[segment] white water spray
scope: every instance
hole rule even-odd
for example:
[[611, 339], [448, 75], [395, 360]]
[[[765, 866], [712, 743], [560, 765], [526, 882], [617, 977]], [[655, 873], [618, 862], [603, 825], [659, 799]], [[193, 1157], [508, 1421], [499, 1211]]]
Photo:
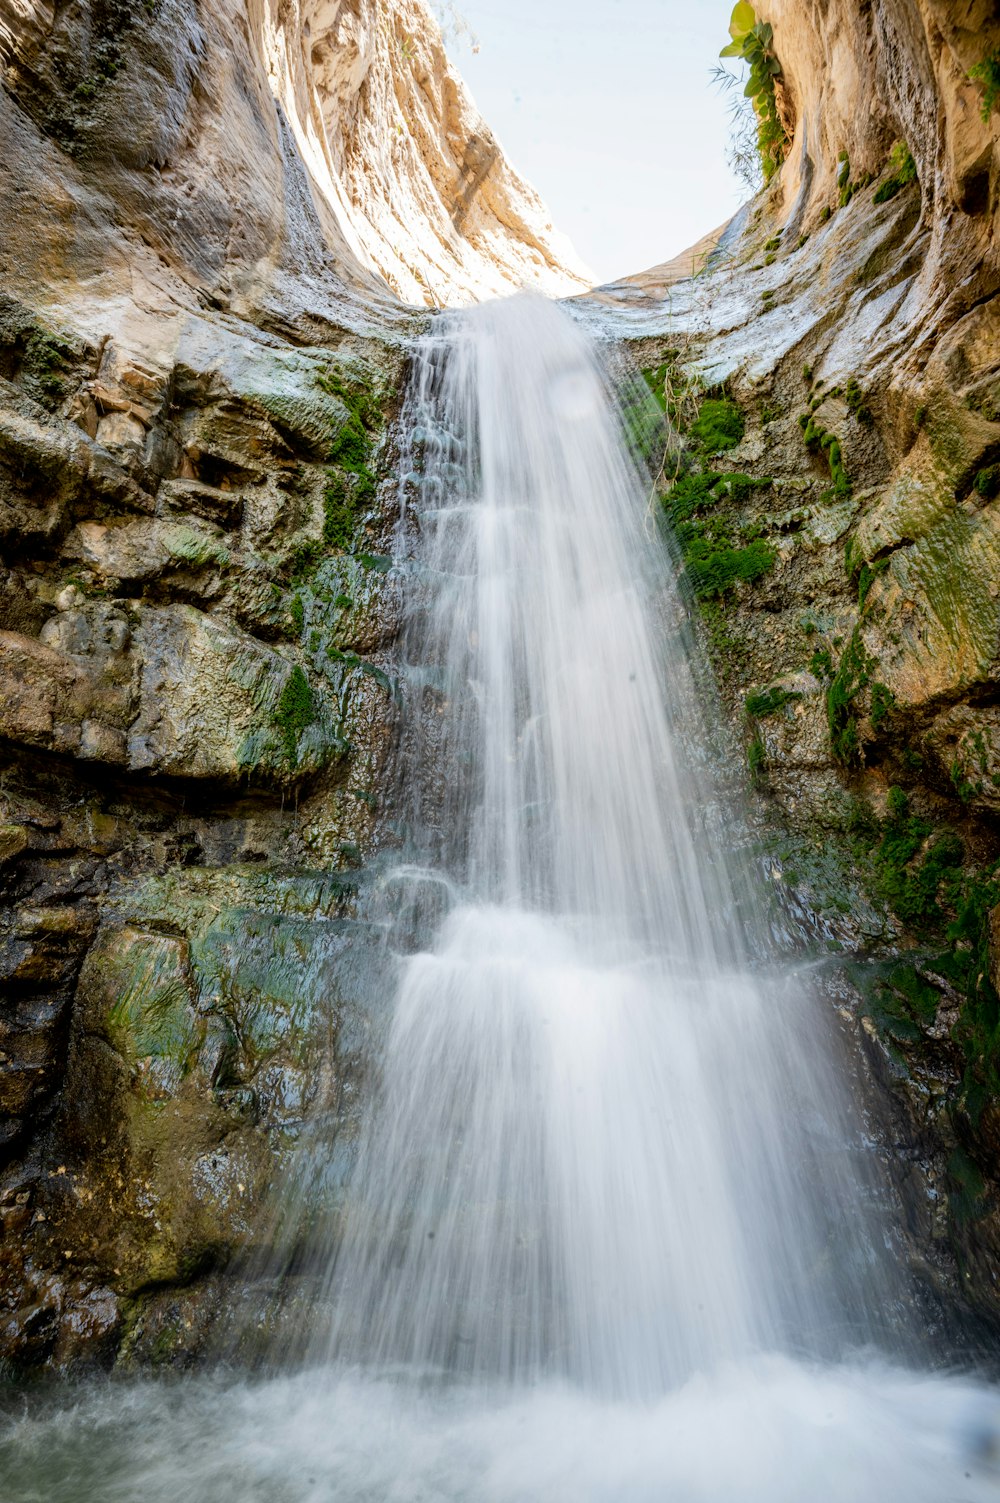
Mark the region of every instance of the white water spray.
[[679, 720], [694, 713], [687, 654], [665, 629], [678, 606], [593, 346], [564, 313], [537, 299], [513, 299], [447, 321], [419, 350], [414, 403], [424, 456], [416, 506], [420, 569], [407, 644], [417, 699], [406, 774], [414, 789], [416, 837], [461, 896], [430, 948], [407, 962], [385, 1052], [382, 1087], [346, 1208], [346, 1238], [334, 1268], [336, 1356], [507, 1380], [559, 1374], [616, 1397], [649, 1398], [724, 1358], [789, 1347], [827, 1355], [868, 1340], [892, 1299], [830, 1075], [829, 1041], [808, 999], [760, 988], [745, 959], [725, 866], [696, 830], [707, 792], [680, 735]]

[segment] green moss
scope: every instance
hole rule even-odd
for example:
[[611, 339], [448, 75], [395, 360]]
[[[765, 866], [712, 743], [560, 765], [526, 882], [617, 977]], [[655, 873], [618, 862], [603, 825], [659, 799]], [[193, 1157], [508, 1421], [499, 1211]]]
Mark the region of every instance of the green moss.
[[872, 683], [870, 717], [873, 728], [878, 731], [888, 717], [896, 702], [893, 692], [885, 685], [879, 682]]
[[909, 927], [925, 931], [939, 929], [945, 917], [942, 905], [942, 886], [951, 887], [964, 859], [963, 845], [955, 833], [946, 829], [935, 835], [929, 821], [911, 812], [908, 798], [900, 788], [892, 788], [889, 795], [888, 812], [881, 841], [874, 853], [878, 888], [893, 912]]
[[753, 783], [761, 783], [766, 772], [767, 763], [766, 748], [762, 737], [758, 731], [750, 743], [747, 750], [747, 765]]
[[819, 217], [819, 221], [822, 225], [830, 220], [833, 211], [830, 205], [826, 205], [821, 212]]
[[45, 399], [50, 403], [60, 402], [67, 392], [69, 368], [74, 358], [74, 348], [65, 340], [47, 330], [36, 328], [31, 331], [26, 340], [22, 361], [22, 369]]
[[905, 1045], [920, 1042], [926, 1030], [935, 1021], [940, 1000], [940, 991], [923, 978], [912, 963], [902, 962], [894, 965], [876, 980], [869, 997], [869, 1011], [880, 1031], [897, 1042]]
[[904, 188], [917, 179], [916, 165], [905, 141], [900, 140], [895, 143], [890, 154], [889, 162], [890, 176], [879, 186], [874, 195], [874, 202], [880, 204], [893, 198]]
[[332, 467], [324, 494], [323, 542], [327, 547], [347, 552], [351, 549], [363, 513], [376, 495], [377, 478], [370, 464], [374, 447], [374, 436], [384, 424], [378, 399], [363, 383], [349, 380], [339, 371], [332, 371], [318, 378], [322, 389], [339, 399], [346, 409], [347, 418], [333, 436], [328, 455]]
[[879, 575], [885, 571], [888, 566], [888, 559], [883, 559], [870, 564], [866, 562], [862, 564], [858, 574], [858, 599], [859, 607], [863, 609], [872, 586]]
[[856, 379], [852, 377], [847, 381], [843, 394], [845, 402], [855, 419], [866, 426], [871, 426], [874, 422], [874, 415], [865, 395]]
[[833, 433], [823, 428], [811, 411], [800, 415], [799, 422], [807, 449], [813, 453], [824, 453], [827, 459], [834, 493], [839, 496], [851, 495], [852, 483], [843, 463], [841, 447], [839, 441]]
[[695, 594], [700, 599], [722, 596], [737, 582], [753, 583], [773, 569], [776, 554], [760, 539], [741, 547], [714, 546], [700, 539], [688, 549], [686, 572]]
[[1000, 48], [985, 54], [981, 61], [969, 70], [968, 77], [982, 87], [981, 118], [984, 123], [989, 123], [991, 114], [997, 109], [1000, 101]]
[[850, 202], [854, 192], [854, 187], [849, 179], [851, 173], [849, 156], [846, 151], [841, 151], [838, 156], [839, 165], [837, 178], [838, 203], [841, 208], [846, 207]]
[[977, 494], [988, 500], [994, 499], [1000, 492], [1000, 464], [994, 464], [980, 470], [976, 475], [974, 481], [974, 488]]
[[312, 691], [303, 669], [295, 664], [286, 680], [274, 711], [273, 720], [282, 737], [287, 760], [293, 768], [298, 762], [298, 741], [303, 731], [312, 723], [314, 716], [314, 704]]
[[301, 595], [297, 593], [292, 596], [289, 612], [294, 630], [297, 636], [301, 636], [304, 628], [304, 604]]
[[827, 711], [832, 753], [837, 760], [848, 766], [856, 765], [860, 758], [860, 746], [854, 702], [868, 686], [874, 665], [865, 650], [857, 627], [842, 655], [836, 672], [827, 689]]
[[832, 657], [829, 648], [822, 648], [814, 651], [809, 661], [809, 670], [816, 678], [827, 681], [833, 678], [834, 672]]
[[789, 702], [801, 699], [802, 695], [799, 691], [788, 690], [779, 686], [772, 686], [766, 689], [752, 692], [745, 700], [746, 713], [756, 719], [764, 718], [774, 714]]
[[743, 416], [738, 406], [727, 398], [703, 400], [698, 415], [690, 429], [691, 436], [706, 453], [711, 454], [728, 450], [737, 446], [743, 438], [745, 427]]
[[737, 532], [731, 520], [716, 514], [714, 510], [723, 495], [744, 500], [757, 486], [770, 485], [770, 481], [738, 474], [726, 475], [703, 472], [681, 476], [663, 498], [663, 504], [680, 545], [687, 580], [695, 596], [702, 601], [719, 598], [738, 582], [752, 582], [769, 572], [775, 561], [773, 550], [763, 541]]

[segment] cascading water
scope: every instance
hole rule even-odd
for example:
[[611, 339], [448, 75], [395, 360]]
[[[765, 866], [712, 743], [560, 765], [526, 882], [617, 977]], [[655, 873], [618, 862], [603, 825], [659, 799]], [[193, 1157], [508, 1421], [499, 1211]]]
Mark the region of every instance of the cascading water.
[[400, 531], [413, 545], [400, 799], [408, 880], [447, 899], [444, 917], [402, 961], [379, 1077], [342, 1214], [343, 1237], [313, 1303], [306, 1369], [250, 1382], [221, 1377], [105, 1389], [12, 1427], [0, 1451], [6, 1498], [189, 1503], [472, 1500], [482, 1503], [732, 1503], [974, 1503], [993, 1496], [991, 1391], [971, 1380], [906, 1373], [863, 1348], [924, 1364], [907, 1279], [898, 1271], [888, 1201], [837, 1081], [835, 1032], [802, 989], [749, 962], [737, 917], [739, 877], [722, 857], [730, 833], [698, 766], [702, 734], [677, 603], [594, 347], [566, 314], [538, 300], [516, 299], [439, 320], [418, 351], [408, 417], [422, 454], [412, 509]]
[[445, 322], [419, 349], [411, 418], [424, 446], [415, 512], [421, 540], [408, 643], [415, 730], [404, 763], [423, 860], [448, 876], [456, 902], [430, 949], [407, 962], [386, 1047], [382, 1092], [363, 1147], [334, 1276], [337, 1355], [514, 1380], [561, 1373], [614, 1396], [649, 1397], [726, 1356], [794, 1345], [827, 1354], [870, 1338], [894, 1302], [832, 1087], [829, 1051], [816, 1010], [754, 983], [743, 951], [726, 869], [696, 829], [707, 796], [679, 723], [695, 713], [687, 650], [665, 628], [676, 607], [645, 508], [646, 487], [633, 467], [591, 343], [565, 314], [538, 299], [493, 304]]

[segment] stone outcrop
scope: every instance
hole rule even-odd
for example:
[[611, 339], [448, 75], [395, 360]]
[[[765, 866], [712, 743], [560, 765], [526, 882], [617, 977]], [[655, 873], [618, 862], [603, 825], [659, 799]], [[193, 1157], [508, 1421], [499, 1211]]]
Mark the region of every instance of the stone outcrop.
[[680, 452], [669, 448], [660, 478], [735, 738], [747, 752], [757, 833], [779, 933], [811, 932], [821, 949], [849, 953], [854, 1005], [871, 1062], [897, 1108], [896, 1132], [906, 1161], [921, 1165], [920, 1259], [994, 1322], [1000, 1309], [1000, 1142], [996, 1128], [1000, 1049], [996, 906], [999, 901], [1000, 636], [1000, 113], [983, 113], [984, 89], [969, 73], [1000, 47], [1000, 23], [989, 5], [760, 3], [759, 15], [773, 24], [781, 106], [791, 137], [786, 161], [767, 189], [702, 251], [695, 275], [678, 282], [674, 263], [596, 293], [684, 435]]

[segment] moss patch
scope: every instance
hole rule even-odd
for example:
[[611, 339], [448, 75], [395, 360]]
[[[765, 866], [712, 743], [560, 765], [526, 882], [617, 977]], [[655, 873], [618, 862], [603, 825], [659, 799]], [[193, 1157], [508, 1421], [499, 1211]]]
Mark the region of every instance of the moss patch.
[[349, 380], [340, 371], [333, 371], [318, 378], [322, 389], [340, 400], [346, 409], [346, 420], [333, 436], [328, 456], [332, 466], [324, 494], [323, 542], [329, 548], [346, 551], [352, 547], [361, 518], [374, 499], [377, 485], [377, 477], [371, 464], [376, 436], [384, 424], [381, 408], [376, 395], [361, 382]]
[[874, 193], [874, 202], [879, 204], [888, 201], [917, 179], [916, 165], [905, 141], [900, 140], [895, 143], [891, 151], [888, 165], [890, 174]]
[[718, 513], [715, 508], [724, 496], [737, 493], [744, 497], [759, 485], [769, 485], [770, 481], [757, 481], [752, 477], [705, 472], [681, 476], [664, 498], [664, 506], [680, 546], [687, 580], [696, 598], [705, 601], [723, 596], [738, 582], [752, 583], [770, 571], [775, 561], [775, 554], [764, 540], [739, 531], [731, 518]]
[[314, 716], [314, 705], [312, 691], [303, 669], [295, 664], [285, 683], [274, 710], [274, 722], [281, 735], [287, 759], [290, 765], [296, 766], [298, 761], [298, 741], [303, 731], [312, 723]]
[[744, 436], [745, 426], [743, 416], [738, 406], [727, 398], [703, 400], [697, 417], [690, 427], [690, 436], [706, 454], [724, 452], [737, 446]]

